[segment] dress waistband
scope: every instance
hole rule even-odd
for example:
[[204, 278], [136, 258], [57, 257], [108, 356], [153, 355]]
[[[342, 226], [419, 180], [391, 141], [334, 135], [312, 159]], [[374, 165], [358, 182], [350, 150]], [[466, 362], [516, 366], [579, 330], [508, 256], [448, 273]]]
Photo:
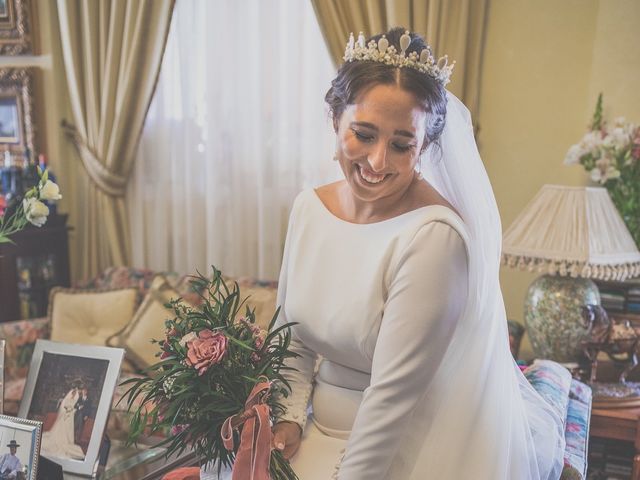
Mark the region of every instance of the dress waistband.
[[363, 392], [370, 382], [370, 375], [323, 359], [319, 367], [312, 399], [313, 420], [318, 429], [327, 435], [337, 438], [347, 439], [351, 431], [359, 407], [362, 400]]

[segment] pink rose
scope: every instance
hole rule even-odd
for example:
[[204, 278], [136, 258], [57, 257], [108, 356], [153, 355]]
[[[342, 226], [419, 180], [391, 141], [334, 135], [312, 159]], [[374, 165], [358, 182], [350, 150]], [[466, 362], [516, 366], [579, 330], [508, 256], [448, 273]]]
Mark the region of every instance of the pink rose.
[[204, 374], [210, 366], [219, 362], [223, 357], [226, 351], [227, 345], [227, 339], [224, 334], [206, 329], [199, 332], [197, 336], [194, 340], [187, 342], [188, 353], [186, 361], [188, 365], [197, 369], [199, 375]]

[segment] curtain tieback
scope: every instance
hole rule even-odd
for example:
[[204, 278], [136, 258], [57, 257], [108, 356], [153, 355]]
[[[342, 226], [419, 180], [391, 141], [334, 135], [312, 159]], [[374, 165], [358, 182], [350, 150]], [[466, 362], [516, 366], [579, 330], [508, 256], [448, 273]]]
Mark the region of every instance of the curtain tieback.
[[121, 175], [109, 170], [99, 159], [93, 150], [79, 132], [75, 126], [63, 120], [62, 127], [67, 136], [75, 146], [90, 179], [102, 192], [110, 196], [121, 197], [125, 195], [127, 180], [127, 176]]

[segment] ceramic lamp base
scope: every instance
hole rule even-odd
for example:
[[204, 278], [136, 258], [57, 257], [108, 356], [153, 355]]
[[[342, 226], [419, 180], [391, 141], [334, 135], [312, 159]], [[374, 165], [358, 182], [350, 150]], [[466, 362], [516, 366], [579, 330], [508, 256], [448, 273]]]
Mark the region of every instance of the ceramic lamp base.
[[589, 279], [581, 278], [563, 277], [552, 275], [542, 275], [533, 282], [529, 288], [525, 304], [525, 326], [531, 342], [534, 353], [537, 358], [549, 359], [562, 363], [583, 361], [584, 356], [581, 343], [586, 337], [588, 327], [583, 316], [582, 307], [586, 305], [600, 305], [600, 297], [598, 289], [594, 282]]

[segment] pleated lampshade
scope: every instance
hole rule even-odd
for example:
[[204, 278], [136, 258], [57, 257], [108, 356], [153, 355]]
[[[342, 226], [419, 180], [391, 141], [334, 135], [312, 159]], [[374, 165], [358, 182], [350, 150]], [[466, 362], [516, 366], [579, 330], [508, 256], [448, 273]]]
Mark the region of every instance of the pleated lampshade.
[[503, 236], [502, 261], [509, 266], [544, 273], [604, 280], [623, 280], [640, 275], [640, 253], [605, 187], [574, 187], [555, 185], [544, 185], [505, 232]]

